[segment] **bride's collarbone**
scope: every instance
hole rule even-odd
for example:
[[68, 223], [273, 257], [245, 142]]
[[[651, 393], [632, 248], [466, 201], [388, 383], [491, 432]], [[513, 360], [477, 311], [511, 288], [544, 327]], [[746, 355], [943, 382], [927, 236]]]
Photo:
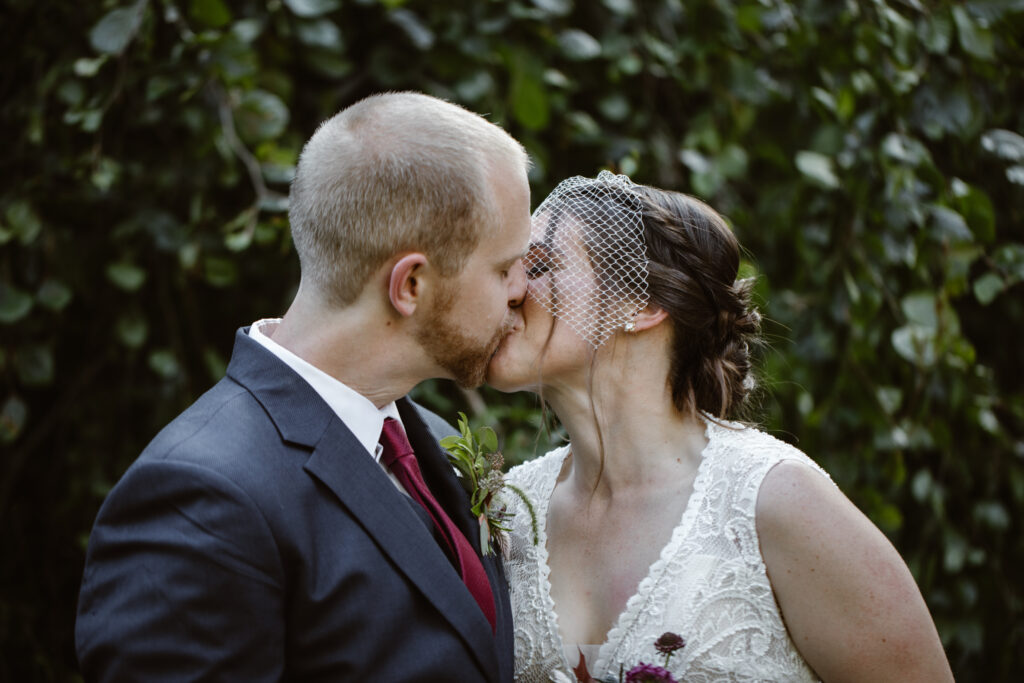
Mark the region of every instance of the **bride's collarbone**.
[[639, 490], [610, 502], [597, 498], [556, 490], [550, 501], [547, 522], [549, 549], [565, 549], [569, 551], [598, 551], [607, 546], [611, 552], [623, 552], [630, 546], [638, 544], [659, 549], [668, 542], [675, 528], [680, 522], [693, 490], [692, 481], [679, 485]]
[[614, 625], [671, 538], [683, 515], [693, 490], [692, 480], [671, 486], [652, 487], [609, 503], [572, 494], [569, 490], [555, 491], [550, 501], [547, 519], [547, 544], [551, 591], [559, 619], [559, 628], [565, 643], [600, 644]]

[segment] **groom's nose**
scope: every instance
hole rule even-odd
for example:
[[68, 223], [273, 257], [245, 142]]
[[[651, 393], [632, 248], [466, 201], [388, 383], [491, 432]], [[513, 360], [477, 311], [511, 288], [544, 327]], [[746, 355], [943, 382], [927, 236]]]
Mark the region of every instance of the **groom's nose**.
[[522, 305], [526, 295], [527, 285], [527, 280], [523, 260], [519, 259], [512, 267], [509, 273], [508, 290], [508, 307], [513, 308]]

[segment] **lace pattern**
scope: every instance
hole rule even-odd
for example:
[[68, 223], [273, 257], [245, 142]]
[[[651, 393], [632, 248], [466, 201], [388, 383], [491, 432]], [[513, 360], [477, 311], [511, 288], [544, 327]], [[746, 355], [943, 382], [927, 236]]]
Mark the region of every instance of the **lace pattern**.
[[[718, 681], [818, 681], [789, 638], [767, 576], [756, 533], [755, 508], [761, 482], [772, 467], [785, 460], [798, 460], [829, 476], [801, 451], [760, 431], [735, 425], [724, 426], [708, 421], [706, 432], [708, 440], [689, 501], [678, 526], [608, 634], [595, 662], [588, 662], [593, 677], [617, 679], [620, 664], [655, 663], [661, 659], [652, 644], [664, 631], [673, 631], [686, 639], [687, 646], [672, 658], [670, 668], [676, 679], [699, 683]], [[565, 659], [550, 587], [546, 529], [548, 503], [569, 448], [565, 446], [511, 470], [507, 480], [523, 489], [536, 507], [540, 532], [538, 545], [532, 544], [528, 515], [517, 500], [512, 502], [515, 514], [505, 566], [510, 585], [515, 633], [515, 673], [517, 681], [548, 682], [556, 670], [570, 676], [572, 664]]]

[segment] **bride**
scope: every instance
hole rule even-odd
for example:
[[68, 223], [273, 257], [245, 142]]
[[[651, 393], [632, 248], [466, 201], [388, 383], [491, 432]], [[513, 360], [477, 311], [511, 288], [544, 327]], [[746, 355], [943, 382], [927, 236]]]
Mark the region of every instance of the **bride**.
[[682, 637], [686, 645], [669, 658], [668, 670], [679, 681], [952, 681], [952, 675], [930, 615], [908, 569], [887, 539], [838, 489], [823, 470], [799, 450], [749, 426], [725, 420], [738, 413], [751, 386], [748, 347], [759, 329], [759, 316], [749, 305], [749, 283], [737, 280], [739, 245], [719, 214], [692, 197], [631, 183], [626, 177], [603, 172], [595, 179], [566, 179], [536, 210], [526, 267], [530, 286], [521, 319], [492, 360], [487, 381], [502, 391], [531, 390], [541, 395], [568, 431], [571, 443], [513, 469], [506, 480], [524, 490], [536, 510], [537, 529], [522, 503], [516, 500], [506, 564], [514, 613], [517, 681], [565, 680], [582, 661], [595, 679], [613, 679], [640, 663], [665, 663], [654, 642], [666, 631]]

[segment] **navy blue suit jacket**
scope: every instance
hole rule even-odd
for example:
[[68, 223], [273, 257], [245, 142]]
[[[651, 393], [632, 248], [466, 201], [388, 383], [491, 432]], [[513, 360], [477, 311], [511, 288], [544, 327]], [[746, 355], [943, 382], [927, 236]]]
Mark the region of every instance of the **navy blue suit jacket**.
[[[419, 513], [311, 386], [240, 329], [226, 377], [159, 433], [109, 494], [98, 515], [90, 540], [78, 608], [76, 647], [86, 681], [484, 681], [506, 683], [512, 680], [512, 628], [507, 588], [499, 557], [483, 558], [494, 594], [498, 622], [496, 635]], [[469, 511], [469, 502], [426, 423], [438, 418], [402, 398], [397, 407], [430, 489], [479, 552], [479, 530]]]

